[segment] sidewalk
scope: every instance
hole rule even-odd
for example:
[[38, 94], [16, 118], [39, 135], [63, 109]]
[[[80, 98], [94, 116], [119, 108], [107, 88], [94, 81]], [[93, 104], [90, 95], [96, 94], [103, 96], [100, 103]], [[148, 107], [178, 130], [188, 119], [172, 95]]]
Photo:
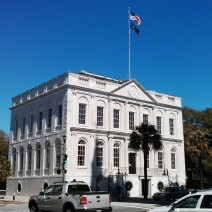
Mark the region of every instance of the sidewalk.
[[10, 196], [0, 196], [0, 203], [1, 201], [6, 202], [16, 202], [14, 201], [21, 202], [26, 202], [27, 203], [29, 199], [29, 197], [19, 196], [14, 196], [16, 197]]

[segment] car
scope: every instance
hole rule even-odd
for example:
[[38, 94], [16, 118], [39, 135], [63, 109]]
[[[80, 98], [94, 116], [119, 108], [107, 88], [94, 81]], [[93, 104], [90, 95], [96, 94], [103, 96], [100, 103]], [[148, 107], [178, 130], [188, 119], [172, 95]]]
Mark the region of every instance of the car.
[[30, 212], [46, 211], [53, 212], [87, 212], [85, 211], [92, 212], [90, 211], [99, 212], [111, 212], [112, 210], [111, 202], [111, 198], [110, 194], [106, 191], [91, 191], [90, 187], [85, 182], [73, 180], [69, 182], [56, 182], [48, 187], [44, 192], [40, 192], [39, 195], [34, 195], [30, 196], [28, 204], [28, 208], [30, 209]]
[[207, 212], [212, 211], [212, 190], [209, 190], [205, 191], [200, 191], [196, 193], [189, 194], [179, 199], [168, 206], [157, 207], [153, 209], [151, 209], [147, 212], [186, 212], [184, 211], [191, 212]]
[[183, 187], [171, 186], [167, 186], [169, 187], [164, 187], [164, 189], [162, 191], [154, 193], [152, 197], [153, 199], [157, 201], [157, 200], [166, 199], [167, 201], [174, 200], [175, 200], [184, 196], [188, 194], [190, 192]]

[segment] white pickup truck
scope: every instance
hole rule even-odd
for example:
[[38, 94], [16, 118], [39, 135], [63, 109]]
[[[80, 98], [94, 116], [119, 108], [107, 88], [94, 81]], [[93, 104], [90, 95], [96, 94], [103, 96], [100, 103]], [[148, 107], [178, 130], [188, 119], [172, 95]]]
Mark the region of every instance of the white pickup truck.
[[108, 212], [112, 211], [111, 202], [111, 197], [108, 192], [100, 191], [91, 191], [89, 187], [85, 182], [79, 181], [75, 181], [68, 182], [57, 182], [47, 188], [44, 192], [40, 192], [39, 195], [34, 195], [29, 198], [28, 207], [30, 210], [30, 212], [46, 211], [57, 212], [87, 212], [85, 211], [94, 212]]

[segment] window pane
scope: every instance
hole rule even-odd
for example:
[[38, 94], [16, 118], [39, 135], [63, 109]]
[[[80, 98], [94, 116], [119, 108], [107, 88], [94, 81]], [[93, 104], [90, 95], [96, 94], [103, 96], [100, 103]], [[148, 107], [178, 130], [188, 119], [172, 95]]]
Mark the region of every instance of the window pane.
[[161, 169], [163, 168], [163, 153], [162, 152], [158, 152], [158, 168]]
[[36, 156], [37, 156], [36, 159], [36, 169], [40, 169], [41, 153], [41, 148], [40, 144], [37, 145]]
[[172, 152], [171, 155], [171, 168], [174, 169], [176, 168], [176, 156], [175, 152]]
[[30, 127], [29, 132], [32, 133], [33, 133], [33, 129], [34, 119], [34, 115], [32, 113], [30, 116]]
[[129, 112], [129, 130], [134, 130], [134, 114], [136, 113], [132, 112]]
[[169, 125], [170, 131], [170, 135], [174, 135], [174, 119], [169, 119]]
[[175, 208], [187, 208], [185, 209], [191, 208], [195, 208], [197, 204], [200, 197], [200, 195], [196, 195], [194, 196], [189, 197], [185, 199], [184, 199], [176, 204]]
[[78, 166], [85, 166], [85, 142], [81, 140], [78, 145]]
[[157, 127], [157, 133], [160, 134], [161, 134], [161, 119], [163, 118], [159, 117], [156, 117]]
[[99, 167], [103, 166], [103, 143], [102, 142], [98, 142], [97, 144], [96, 155], [96, 166], [100, 166]]
[[120, 148], [119, 144], [116, 143], [114, 146], [114, 167], [119, 167], [119, 162], [120, 152]]
[[51, 128], [52, 122], [52, 108], [49, 108], [48, 111], [48, 119], [47, 128]]
[[42, 122], [43, 116], [43, 112], [39, 112], [38, 125], [38, 130], [41, 131], [42, 129]]
[[119, 110], [115, 109], [114, 110], [113, 119], [114, 123], [113, 121], [114, 125], [114, 128], [119, 128]]
[[202, 201], [200, 208], [212, 208], [212, 195], [205, 195]]
[[62, 125], [62, 105], [59, 105], [58, 108], [58, 123], [56, 124], [61, 125]]
[[149, 153], [148, 151], [147, 158], [147, 168], [149, 168]]
[[50, 143], [48, 143], [46, 147], [46, 168], [50, 168]]
[[148, 124], [148, 115], [147, 114], [143, 114], [143, 122], [144, 124]]
[[79, 124], [85, 124], [86, 112], [86, 104], [81, 104], [80, 102], [79, 107]]
[[31, 170], [31, 166], [32, 156], [32, 148], [30, 144], [28, 147], [28, 170]]
[[25, 136], [25, 129], [26, 123], [26, 119], [27, 118], [23, 117], [22, 122], [22, 136]]
[[56, 144], [56, 167], [60, 167], [61, 159], [61, 143], [59, 140]]
[[22, 146], [20, 149], [20, 171], [24, 170], [23, 169], [23, 164], [24, 154], [24, 150]]
[[16, 118], [15, 123], [15, 128], [14, 133], [14, 137], [17, 138], [18, 130], [18, 120]]
[[98, 105], [97, 110], [97, 126], [103, 126], [103, 107], [99, 107]]

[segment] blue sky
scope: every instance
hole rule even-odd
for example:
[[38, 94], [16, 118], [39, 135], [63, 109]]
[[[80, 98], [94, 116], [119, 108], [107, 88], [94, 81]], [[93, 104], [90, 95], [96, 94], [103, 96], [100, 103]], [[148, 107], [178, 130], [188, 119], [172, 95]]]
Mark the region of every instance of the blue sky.
[[0, 69], [1, 73], [0, 94], [0, 128], [9, 134], [11, 98], [31, 88], [68, 71], [75, 72], [83, 70], [96, 74], [122, 80], [128, 79], [128, 7], [141, 18], [142, 22], [139, 28], [140, 32], [139, 36], [131, 30], [131, 79], [136, 79], [145, 89], [182, 97], [182, 105], [198, 110], [203, 110], [212, 106], [212, 88], [211, 84], [212, 78], [212, 0], [206, 0], [88, 0], [0, 0]]

